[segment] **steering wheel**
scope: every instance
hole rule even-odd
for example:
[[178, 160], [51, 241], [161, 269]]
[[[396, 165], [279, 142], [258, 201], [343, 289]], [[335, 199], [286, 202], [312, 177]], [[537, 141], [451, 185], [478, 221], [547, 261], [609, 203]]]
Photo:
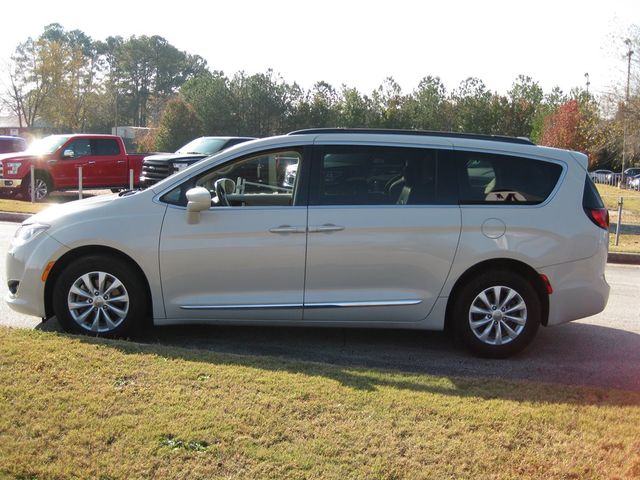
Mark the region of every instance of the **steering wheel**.
[[220, 206], [231, 206], [226, 195], [227, 195], [226, 187], [229, 187], [231, 191], [235, 190], [235, 182], [227, 178], [222, 178], [214, 181], [214, 187], [218, 202]]

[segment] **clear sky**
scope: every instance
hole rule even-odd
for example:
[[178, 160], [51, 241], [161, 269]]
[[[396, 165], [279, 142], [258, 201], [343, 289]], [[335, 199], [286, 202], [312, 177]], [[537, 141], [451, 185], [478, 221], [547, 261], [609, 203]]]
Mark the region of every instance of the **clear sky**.
[[49, 1], [36, 0], [24, 2], [4, 2], [0, 35], [0, 59], [6, 60], [19, 42], [39, 35], [47, 24], [58, 22], [67, 30], [80, 29], [96, 40], [112, 35], [161, 35], [178, 48], [204, 57], [212, 69], [223, 70], [228, 76], [241, 69], [251, 74], [271, 68], [288, 82], [296, 82], [308, 89], [317, 80], [327, 81], [337, 88], [344, 83], [367, 94], [390, 75], [409, 93], [425, 75], [440, 76], [448, 90], [455, 88], [460, 81], [470, 76], [480, 77], [490, 89], [505, 93], [519, 73], [531, 76], [547, 91], [556, 85], [567, 91], [574, 86], [585, 84], [585, 73], [589, 72], [592, 92], [601, 93], [625, 76], [623, 37], [631, 24], [640, 25], [640, 0], [572, 1], [559, 0], [517, 1], [486, 0], [441, 2], [398, 0], [377, 1], [322, 0], [317, 2], [280, 0], [178, 1], [111, 0], [103, 2], [67, 0]]

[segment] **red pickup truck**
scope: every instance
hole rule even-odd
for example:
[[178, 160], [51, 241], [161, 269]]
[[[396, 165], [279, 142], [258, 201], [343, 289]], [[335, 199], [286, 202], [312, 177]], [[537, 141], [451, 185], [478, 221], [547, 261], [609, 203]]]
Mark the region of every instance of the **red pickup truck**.
[[1, 170], [0, 175], [0, 192], [13, 193], [20, 193], [27, 199], [31, 197], [30, 167], [35, 166], [35, 200], [42, 200], [53, 190], [72, 190], [78, 188], [78, 168], [82, 166], [83, 188], [125, 188], [129, 186], [129, 170], [134, 169], [134, 186], [138, 186], [144, 154], [127, 154], [123, 141], [119, 136], [108, 135], [75, 134], [71, 135], [51, 135], [35, 142], [24, 152], [0, 155]]

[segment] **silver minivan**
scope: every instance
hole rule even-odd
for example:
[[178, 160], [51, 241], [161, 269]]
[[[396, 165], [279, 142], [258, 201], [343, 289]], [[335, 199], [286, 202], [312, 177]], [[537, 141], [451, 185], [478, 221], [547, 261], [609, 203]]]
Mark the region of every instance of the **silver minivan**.
[[7, 258], [8, 303], [16, 311], [45, 318], [56, 316], [66, 331], [108, 336], [125, 336], [152, 318], [154, 325], [185, 324], [291, 325], [439, 330], [450, 328], [476, 355], [506, 357], [529, 345], [540, 325], [551, 326], [602, 312], [610, 291], [604, 275], [608, 245], [608, 214], [588, 174], [585, 154], [542, 147], [520, 138], [430, 132], [344, 129], [315, 129], [247, 142], [204, 160], [144, 190], [92, 198], [49, 208], [25, 221], [13, 238]]

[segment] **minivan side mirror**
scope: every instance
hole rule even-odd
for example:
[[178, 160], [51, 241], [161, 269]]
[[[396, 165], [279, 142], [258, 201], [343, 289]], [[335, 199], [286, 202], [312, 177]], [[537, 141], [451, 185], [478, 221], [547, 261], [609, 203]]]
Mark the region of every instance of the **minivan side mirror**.
[[71, 159], [75, 157], [75, 154], [74, 150], [70, 149], [65, 149], [62, 156], [63, 159]]
[[187, 201], [187, 224], [197, 224], [200, 220], [200, 211], [207, 210], [211, 207], [211, 194], [205, 187], [197, 187], [189, 189], [186, 193]]

